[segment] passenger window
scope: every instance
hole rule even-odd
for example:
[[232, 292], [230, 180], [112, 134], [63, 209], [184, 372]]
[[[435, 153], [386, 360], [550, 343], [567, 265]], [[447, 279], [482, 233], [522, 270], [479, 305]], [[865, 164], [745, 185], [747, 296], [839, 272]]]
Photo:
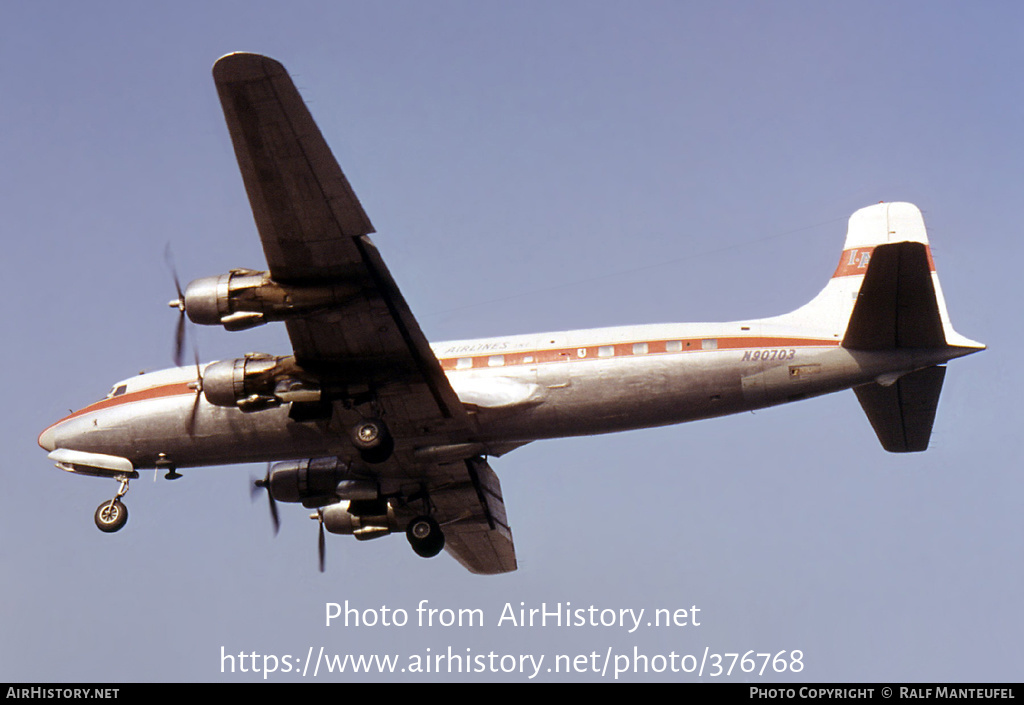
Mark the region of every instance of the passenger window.
[[632, 348], [633, 354], [638, 355], [646, 354], [648, 351], [648, 343], [635, 343]]
[[598, 357], [610, 357], [614, 355], [614, 346], [610, 345], [606, 345], [598, 347]]
[[456, 369], [467, 369], [472, 368], [473, 364], [473, 358], [458, 358], [456, 362]]
[[702, 350], [718, 350], [718, 343], [717, 339], [703, 339], [702, 342]]
[[666, 352], [682, 352], [682, 340], [676, 340], [674, 341], [666, 341]]
[[494, 367], [497, 366], [504, 366], [504, 355], [493, 355], [488, 357], [488, 366]]

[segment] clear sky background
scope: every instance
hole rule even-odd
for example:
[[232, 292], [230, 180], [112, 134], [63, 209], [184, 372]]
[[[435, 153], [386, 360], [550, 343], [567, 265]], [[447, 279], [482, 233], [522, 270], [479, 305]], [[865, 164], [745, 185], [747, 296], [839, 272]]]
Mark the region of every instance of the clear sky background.
[[[179, 2], [159, 11], [146, 2], [0, 2], [0, 222], [6, 406], [0, 503], [0, 681], [247, 681], [263, 674], [221, 673], [221, 652], [301, 657], [322, 647], [329, 653], [419, 655], [544, 655], [546, 670], [558, 654], [671, 655], [802, 650], [802, 673], [732, 674], [743, 681], [1017, 681], [1021, 673], [1024, 581], [1019, 376], [1024, 10], [1019, 3], [612, 2]], [[131, 517], [124, 532], [105, 536], [93, 527], [92, 511], [117, 490], [114, 481], [72, 476], [54, 469], [35, 439], [50, 422], [105, 395], [115, 381], [171, 364], [174, 288], [162, 257], [170, 242], [183, 280], [265, 265], [209, 70], [218, 56], [237, 49], [269, 54], [288, 67], [377, 230], [376, 242], [428, 337], [434, 341], [637, 323], [740, 319], [784, 313], [809, 300], [832, 275], [852, 211], [882, 200], [915, 202], [924, 212], [953, 324], [991, 349], [950, 365], [929, 451], [895, 456], [883, 452], [851, 392], [736, 417], [626, 434], [535, 443], [491, 463], [501, 479], [521, 568], [510, 576], [473, 577], [447, 556], [419, 560], [401, 535], [364, 543], [329, 534], [326, 574], [316, 569], [316, 526], [300, 506], [281, 505], [283, 528], [274, 538], [263, 498], [250, 502], [248, 483], [260, 465], [194, 469], [172, 484], [145, 471], [126, 497]], [[498, 627], [504, 605], [616, 609], [700, 608], [700, 627]], [[290, 351], [283, 325], [246, 332], [197, 331], [204, 359]], [[325, 602], [347, 602], [361, 609], [408, 610], [406, 627], [325, 627]], [[422, 599], [435, 608], [482, 610], [484, 626], [420, 628], [414, 611]], [[521, 673], [406, 674], [391, 680], [527, 680]], [[611, 680], [610, 674], [543, 672], [538, 679]], [[697, 679], [668, 672], [629, 675], [636, 680]], [[385, 679], [321, 674], [316, 680]], [[300, 683], [293, 672], [267, 680]]]

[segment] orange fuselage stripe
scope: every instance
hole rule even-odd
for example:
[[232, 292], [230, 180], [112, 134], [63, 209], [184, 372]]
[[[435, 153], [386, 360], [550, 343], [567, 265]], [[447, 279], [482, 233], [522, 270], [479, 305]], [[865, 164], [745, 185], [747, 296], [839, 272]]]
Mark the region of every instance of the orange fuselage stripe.
[[[531, 365], [576, 360], [606, 360], [618, 357], [637, 357], [656, 354], [679, 354], [692, 352], [767, 348], [837, 346], [839, 340], [796, 338], [764, 337], [719, 337], [710, 336], [702, 338], [623, 342], [610, 344], [537, 350], [515, 350], [511, 351], [491, 350], [484, 354], [468, 355], [439, 359], [444, 371], [489, 367], [491, 359], [500, 356], [502, 360], [499, 366]], [[602, 349], [612, 348], [611, 354], [601, 354]], [[705, 341], [714, 341], [714, 346], [704, 347]], [[668, 348], [673, 343], [682, 347], [677, 350]], [[636, 346], [645, 346], [646, 350], [634, 351]]]
[[166, 397], [186, 395], [187, 394], [193, 395], [197, 392], [189, 386], [192, 382], [180, 382], [156, 386], [112, 397], [108, 397], [93, 403], [61, 419], [50, 426], [45, 431], [67, 421], [85, 414], [128, 403]]
[[[501, 367], [565, 362], [571, 360], [606, 360], [618, 357], [641, 357], [647, 355], [679, 354], [693, 352], [712, 352], [719, 350], [837, 346], [839, 340], [771, 337], [751, 337], [675, 339], [630, 342], [567, 348], [505, 352], [493, 350], [487, 354], [445, 358], [439, 360], [443, 370], [450, 371], [474, 368], [487, 368], [491, 358], [498, 355], [502, 357]], [[47, 430], [64, 422], [89, 413], [130, 403], [174, 396], [195, 395], [197, 391], [191, 387], [192, 382], [177, 382], [161, 385], [102, 399], [68, 415], [50, 426]], [[611, 354], [600, 355], [598, 349], [612, 347]], [[636, 345], [646, 345], [646, 351], [634, 352]], [[704, 348], [705, 341], [715, 341], [714, 347]], [[671, 342], [682, 347], [678, 350], [668, 349]], [[459, 365], [460, 360], [468, 360], [472, 363]]]

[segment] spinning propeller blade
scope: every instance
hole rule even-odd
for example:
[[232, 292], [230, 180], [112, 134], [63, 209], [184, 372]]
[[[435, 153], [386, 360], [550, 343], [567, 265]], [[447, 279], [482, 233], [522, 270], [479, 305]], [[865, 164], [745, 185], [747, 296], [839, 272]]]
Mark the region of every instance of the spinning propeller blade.
[[184, 347], [186, 331], [186, 321], [185, 298], [171, 253], [170, 242], [165, 249], [165, 261], [171, 273], [178, 298], [169, 302], [169, 307], [179, 309], [179, 317], [176, 328], [174, 351], [173, 358], [176, 366], [181, 367], [184, 363]]
[[325, 538], [323, 516], [323, 509], [318, 509], [315, 513], [310, 515], [310, 519], [318, 520], [319, 524], [318, 549], [319, 570], [322, 574], [325, 570], [325, 553], [326, 549], [325, 544]]
[[194, 345], [193, 347], [196, 371], [196, 380], [188, 385], [196, 391], [189, 417], [188, 426], [188, 433], [190, 437], [195, 436], [196, 422], [201, 398], [203, 391], [203, 382], [201, 366], [200, 364], [198, 350]]
[[269, 508], [275, 536], [279, 533], [280, 522], [275, 500], [270, 488], [270, 470], [271, 466], [268, 462], [265, 477], [257, 480], [253, 481], [251, 489], [251, 498], [254, 499], [257, 492], [261, 489], [265, 490], [267, 494], [269, 504]]

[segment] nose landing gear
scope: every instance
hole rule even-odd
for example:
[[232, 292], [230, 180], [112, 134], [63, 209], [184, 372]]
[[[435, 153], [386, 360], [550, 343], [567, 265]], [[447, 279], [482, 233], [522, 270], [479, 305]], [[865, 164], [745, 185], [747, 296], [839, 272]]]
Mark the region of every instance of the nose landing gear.
[[127, 476], [122, 475], [115, 478], [120, 481], [119, 490], [113, 499], [103, 503], [98, 507], [94, 515], [95, 524], [100, 531], [107, 533], [113, 533], [123, 528], [128, 518], [127, 508], [120, 499], [127, 493], [129, 480]]

